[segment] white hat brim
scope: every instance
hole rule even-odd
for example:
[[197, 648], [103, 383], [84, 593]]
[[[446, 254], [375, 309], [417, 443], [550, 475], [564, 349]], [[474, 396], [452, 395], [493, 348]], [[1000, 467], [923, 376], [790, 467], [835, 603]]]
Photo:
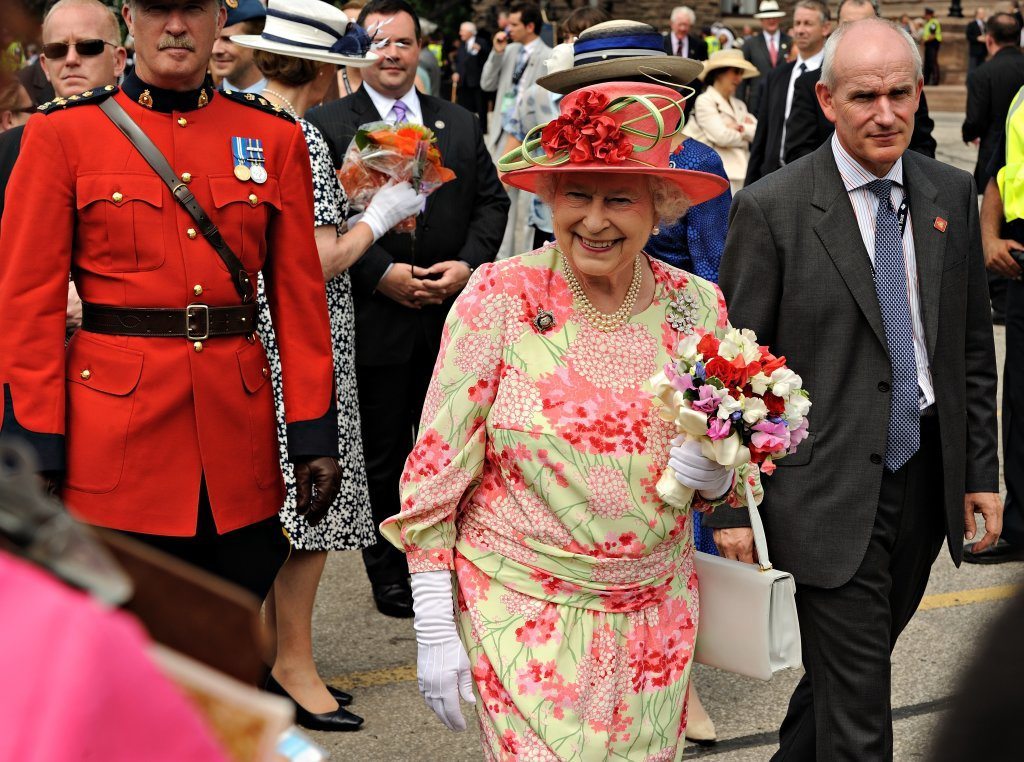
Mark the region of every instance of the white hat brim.
[[292, 57], [359, 68], [365, 68], [375, 63], [379, 58], [376, 53], [369, 52], [364, 56], [348, 56], [281, 43], [264, 39], [261, 35], [233, 35], [229, 38], [234, 43], [244, 47]]
[[756, 19], [764, 19], [781, 18], [786, 16], [786, 12], [779, 10], [777, 11], [769, 11], [761, 13], [755, 13], [753, 17]]

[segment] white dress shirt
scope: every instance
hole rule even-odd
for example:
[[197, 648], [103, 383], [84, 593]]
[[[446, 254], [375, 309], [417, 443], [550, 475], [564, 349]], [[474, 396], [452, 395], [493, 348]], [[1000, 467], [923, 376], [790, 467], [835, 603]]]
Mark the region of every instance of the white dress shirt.
[[787, 123], [793, 102], [795, 81], [804, 73], [819, 69], [823, 63], [824, 49], [805, 59], [798, 56], [789, 78], [785, 105], [784, 120], [779, 155], [780, 167], [786, 163], [784, 159]]
[[363, 86], [383, 120], [393, 124], [395, 120], [393, 109], [396, 100], [401, 100], [406, 107], [407, 111], [405, 121], [415, 124], [423, 124], [422, 111], [417, 91], [414, 86], [398, 99], [381, 94], [364, 81]]
[[778, 65], [779, 60], [782, 53], [779, 47], [780, 45], [780, 31], [776, 30], [773, 34], [762, 30], [762, 32], [766, 45], [766, 47], [769, 52], [769, 56], [772, 49], [773, 45], [776, 53], [775, 65]]
[[[877, 196], [865, 186], [878, 177], [864, 168], [843, 148], [835, 134], [832, 135], [832, 148], [835, 160], [854, 212], [866, 251], [874, 268], [875, 244], [875, 231], [879, 200]], [[911, 315], [914, 350], [918, 379], [920, 409], [925, 409], [935, 402], [934, 387], [929, 365], [923, 323], [916, 257], [911, 216], [912, 210], [908, 210], [903, 232], [903, 247], [908, 301]], [[905, 198], [905, 188], [903, 182], [902, 159], [899, 159], [882, 179], [892, 179], [891, 201], [894, 209], [899, 209]]]

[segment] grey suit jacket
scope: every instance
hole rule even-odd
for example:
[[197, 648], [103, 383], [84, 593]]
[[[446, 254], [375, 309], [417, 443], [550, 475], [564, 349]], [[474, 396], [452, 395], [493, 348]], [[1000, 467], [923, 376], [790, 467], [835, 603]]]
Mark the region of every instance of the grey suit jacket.
[[[875, 517], [881, 482], [889, 416], [891, 369], [871, 265], [832, 153], [830, 140], [818, 150], [740, 191], [734, 198], [720, 278], [733, 326], [750, 328], [803, 378], [812, 401], [809, 436], [795, 454], [780, 460], [775, 474], [766, 478], [762, 511], [773, 564], [794, 574], [797, 582], [828, 589], [848, 582], [862, 562]], [[934, 472], [942, 481], [945, 513], [949, 551], [957, 565], [962, 560], [964, 492], [998, 491], [995, 355], [975, 191], [970, 175], [909, 150], [902, 157], [917, 259], [925, 336], [935, 389], [943, 454]], [[708, 519], [712, 525], [733, 518], [726, 507]]]
[[[495, 91], [495, 106], [488, 119], [487, 140], [489, 148], [493, 154], [501, 152], [501, 107], [504, 95], [512, 89], [512, 80], [522, 45], [518, 43], [510, 43], [502, 54], [492, 49], [482, 70], [480, 88], [486, 91]], [[520, 93], [525, 94], [535, 82], [537, 78], [547, 72], [544, 63], [551, 55], [551, 48], [538, 38], [520, 80]]]

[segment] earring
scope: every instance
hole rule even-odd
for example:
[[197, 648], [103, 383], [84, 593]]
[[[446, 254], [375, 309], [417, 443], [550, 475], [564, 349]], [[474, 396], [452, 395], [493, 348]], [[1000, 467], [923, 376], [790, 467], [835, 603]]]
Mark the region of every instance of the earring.
[[656, 235], [655, 236], [660, 234], [660, 228], [656, 226], [655, 226], [652, 231], [652, 235]]

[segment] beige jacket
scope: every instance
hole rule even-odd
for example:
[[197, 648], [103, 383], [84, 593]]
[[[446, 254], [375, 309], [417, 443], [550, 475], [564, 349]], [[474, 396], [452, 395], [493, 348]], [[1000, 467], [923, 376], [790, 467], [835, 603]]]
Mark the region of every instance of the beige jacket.
[[[753, 140], [757, 126], [757, 119], [749, 114], [745, 104], [735, 96], [727, 100], [713, 87], [709, 87], [696, 99], [694, 109], [684, 129], [684, 134], [710, 146], [721, 156], [734, 193], [743, 186], [750, 154], [750, 145]], [[742, 133], [738, 129], [739, 125], [743, 128]]]

